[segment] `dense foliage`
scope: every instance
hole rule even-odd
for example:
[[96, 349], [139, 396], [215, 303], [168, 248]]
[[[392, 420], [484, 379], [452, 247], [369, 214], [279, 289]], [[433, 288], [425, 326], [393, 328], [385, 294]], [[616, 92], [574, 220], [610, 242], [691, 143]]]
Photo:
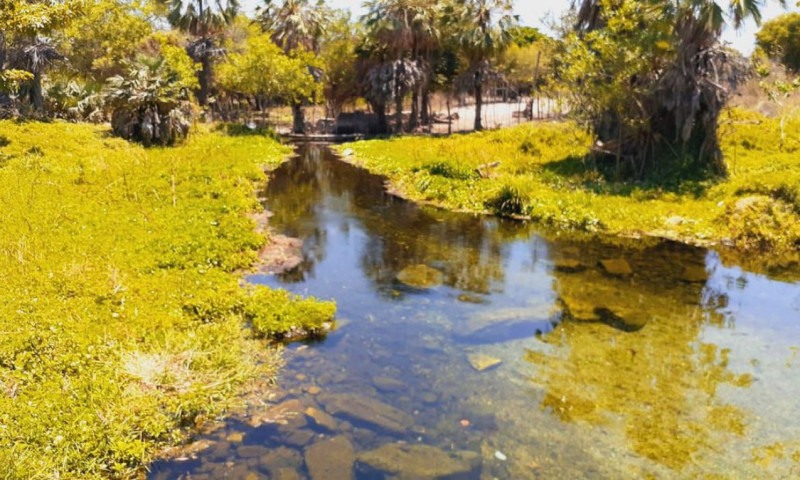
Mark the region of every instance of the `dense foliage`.
[[768, 56], [779, 61], [786, 67], [795, 72], [800, 72], [800, 13], [795, 12], [786, 14], [765, 23], [761, 29], [757, 34], [756, 38], [758, 47], [764, 51]]
[[164, 146], [173, 145], [186, 137], [190, 127], [191, 108], [187, 101], [188, 93], [180, 84], [178, 73], [170, 70], [163, 58], [149, 64], [145, 63], [131, 66], [126, 76], [117, 76], [109, 79], [106, 101], [112, 111], [111, 124], [113, 132], [120, 137], [141, 142], [146, 146], [157, 144]]
[[598, 141], [596, 153], [616, 159], [618, 172], [637, 177], [678, 164], [691, 164], [686, 169], [699, 176], [726, 173], [717, 131], [721, 113], [732, 90], [745, 76], [747, 65], [737, 59], [737, 54], [724, 48], [719, 41], [726, 22], [737, 28], [748, 16], [760, 20], [760, 2], [754, 0], [732, 1], [727, 9], [719, 2], [708, 0], [689, 2], [650, 0], [584, 0], [576, 13], [573, 30], [566, 36], [563, 49], [561, 75], [572, 88], [572, 109], [581, 123], [591, 128]]

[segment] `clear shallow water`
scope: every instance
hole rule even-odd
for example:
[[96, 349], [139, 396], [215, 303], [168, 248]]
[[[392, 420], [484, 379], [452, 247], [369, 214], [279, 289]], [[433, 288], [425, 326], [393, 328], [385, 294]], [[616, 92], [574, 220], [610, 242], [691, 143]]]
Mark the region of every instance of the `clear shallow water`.
[[[673, 244], [615, 241], [611, 244], [539, 236], [535, 229], [518, 223], [420, 208], [385, 194], [381, 179], [336, 160], [323, 146], [302, 146], [296, 159], [275, 171], [266, 193], [275, 231], [304, 240], [305, 263], [295, 271], [275, 277], [255, 275], [250, 281], [338, 301], [339, 328], [321, 343], [288, 346], [279, 388], [259, 406], [203, 439], [210, 446], [188, 460], [154, 464], [151, 478], [347, 478], [355, 456], [354, 478], [416, 478], [445, 473], [454, 478], [635, 478], [648, 475], [660, 478], [798, 478], [800, 466], [800, 285], [724, 266], [714, 252]], [[406, 287], [396, 279], [406, 267], [424, 265], [440, 272], [441, 284], [426, 289]], [[621, 258], [632, 274], [611, 275], [620, 266], [602, 262]], [[483, 372], [475, 369], [476, 358], [502, 363]], [[396, 448], [400, 445], [428, 445], [419, 449]], [[439, 470], [420, 467], [425, 464], [438, 464]]]

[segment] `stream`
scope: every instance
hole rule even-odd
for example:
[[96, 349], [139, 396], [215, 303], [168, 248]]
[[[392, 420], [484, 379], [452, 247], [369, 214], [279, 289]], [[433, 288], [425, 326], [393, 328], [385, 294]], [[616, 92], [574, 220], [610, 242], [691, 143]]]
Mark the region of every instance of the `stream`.
[[338, 302], [337, 327], [321, 342], [289, 344], [277, 388], [244, 415], [228, 420], [223, 428], [200, 437], [206, 447], [192, 456], [154, 463], [149, 479], [313, 479], [453, 478], [464, 479], [600, 478], [799, 478], [800, 466], [800, 283], [727, 266], [714, 251], [652, 240], [584, 240], [542, 232], [531, 225], [489, 217], [453, 213], [414, 205], [385, 193], [384, 180], [341, 161], [324, 145], [299, 145], [297, 155], [274, 172], [265, 193], [274, 231], [303, 240], [304, 261], [296, 270], [275, 276], [253, 275], [249, 281]]

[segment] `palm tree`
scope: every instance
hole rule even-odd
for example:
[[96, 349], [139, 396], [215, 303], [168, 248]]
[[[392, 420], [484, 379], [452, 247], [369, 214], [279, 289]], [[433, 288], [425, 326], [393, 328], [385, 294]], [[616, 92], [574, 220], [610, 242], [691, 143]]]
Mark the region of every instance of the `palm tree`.
[[365, 77], [365, 96], [372, 106], [378, 118], [378, 133], [388, 133], [388, 124], [386, 120], [386, 107], [391, 100], [395, 100], [396, 127], [399, 133], [402, 129], [402, 103], [404, 96], [420, 83], [423, 75], [415, 62], [407, 59], [387, 61], [378, 64], [369, 69]]
[[491, 58], [511, 42], [511, 30], [518, 22], [518, 17], [512, 15], [513, 6], [511, 0], [457, 0], [448, 9], [449, 22], [454, 27], [459, 44], [467, 58], [469, 65], [467, 76], [476, 104], [474, 129], [478, 131], [483, 129], [482, 118], [483, 88], [487, 77], [491, 75]]
[[287, 54], [300, 47], [315, 54], [320, 52], [320, 40], [325, 33], [328, 25], [327, 10], [323, 0], [318, 0], [312, 4], [310, 0], [284, 0], [280, 6], [275, 6], [271, 0], [265, 0], [265, 7], [259, 10], [258, 18], [264, 30], [270, 33], [274, 42], [282, 48]]
[[[690, 153], [707, 162], [708, 167], [719, 174], [724, 174], [725, 170], [717, 135], [718, 118], [729, 96], [729, 84], [734, 84], [743, 74], [732, 60], [733, 56], [720, 43], [721, 33], [728, 22], [738, 29], [748, 17], [760, 23], [763, 0], [729, 0], [727, 7], [717, 0], [671, 0], [667, 2], [651, 2], [651, 6], [658, 9], [658, 15], [671, 29], [671, 47], [674, 52], [662, 68], [648, 73], [646, 78], [632, 78], [631, 82], [643, 86], [644, 97], [636, 102], [635, 107], [623, 112], [605, 112], [593, 120], [595, 133], [604, 144], [615, 144], [617, 159], [623, 154], [641, 160], [641, 166], [645, 164], [647, 152], [660, 142], [674, 143], [691, 149]], [[604, 3], [599, 0], [582, 0], [577, 16], [576, 31], [581, 35], [605, 28]], [[784, 6], [785, 0], [777, 0]]]
[[[439, 37], [439, 19], [442, 8], [441, 3], [434, 0], [368, 0], [363, 6], [368, 10], [363, 20], [369, 31], [369, 37], [385, 60], [396, 62], [408, 58], [416, 63], [415, 73], [421, 74], [413, 76], [419, 81], [408, 88], [412, 91], [412, 110], [410, 118], [409, 129], [414, 129], [417, 125], [420, 115], [419, 99], [422, 98], [422, 109], [423, 123], [427, 123], [429, 88], [431, 73], [431, 53], [437, 44]], [[402, 98], [395, 98], [398, 108], [402, 109]], [[402, 125], [398, 124], [398, 130], [402, 130]], [[403, 62], [394, 64], [404, 66]]]
[[126, 76], [114, 76], [108, 80], [104, 95], [106, 103], [112, 110], [111, 122], [113, 132], [120, 137], [141, 142], [148, 147], [154, 144], [163, 145], [172, 145], [184, 139], [188, 134], [190, 126], [190, 110], [187, 106], [188, 93], [180, 84], [177, 75], [168, 68], [163, 58], [159, 58], [152, 61], [142, 60], [138, 64], [130, 65]]
[[[318, 54], [320, 49], [320, 40], [326, 31], [328, 24], [327, 10], [323, 0], [318, 0], [314, 3], [309, 0], [284, 0], [280, 6], [275, 6], [271, 0], [265, 0], [265, 7], [259, 11], [258, 19], [265, 31], [270, 33], [274, 42], [282, 48], [287, 55], [299, 49]], [[293, 120], [293, 133], [301, 134], [305, 132], [305, 124], [303, 106], [301, 102], [292, 102]], [[316, 77], [320, 76], [318, 71], [309, 65], [309, 73]]]
[[28, 72], [33, 75], [27, 87], [27, 93], [31, 104], [36, 112], [40, 112], [44, 110], [44, 98], [42, 84], [42, 78], [47, 68], [55, 62], [64, 58], [57, 50], [50, 40], [37, 37], [29, 43], [17, 46], [12, 52], [12, 65], [17, 68]]
[[213, 58], [221, 52], [216, 46], [216, 38], [224, 28], [232, 22], [239, 10], [238, 0], [160, 0], [168, 5], [169, 9], [168, 20], [171, 25], [195, 38], [187, 50], [191, 57], [201, 63], [202, 69], [198, 76], [200, 87], [197, 95], [200, 105], [205, 106], [213, 86]]

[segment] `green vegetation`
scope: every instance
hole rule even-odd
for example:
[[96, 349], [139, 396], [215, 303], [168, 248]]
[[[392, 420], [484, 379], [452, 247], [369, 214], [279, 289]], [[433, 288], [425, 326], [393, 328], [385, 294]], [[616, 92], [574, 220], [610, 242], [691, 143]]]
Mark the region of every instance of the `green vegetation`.
[[594, 162], [588, 151], [588, 136], [572, 123], [528, 124], [503, 130], [443, 138], [414, 137], [360, 142], [342, 146], [355, 150], [354, 162], [390, 179], [393, 189], [405, 197], [455, 210], [492, 213], [529, 218], [547, 225], [572, 230], [629, 235], [648, 234], [696, 243], [725, 242], [743, 249], [772, 249], [776, 252], [800, 249], [800, 140], [800, 120], [786, 120], [785, 127], [790, 133], [782, 149], [774, 139], [780, 135], [782, 121], [740, 111], [727, 111], [722, 145], [730, 175], [728, 180], [682, 180], [682, 174], [691, 165], [683, 165], [675, 170], [663, 170], [639, 183], [615, 181], [615, 166]]
[[4, 213], [0, 231], [0, 317], [3, 321], [0, 349], [0, 461], [3, 478], [69, 478], [128, 477], [150, 461], [160, 447], [182, 441], [186, 428], [195, 426], [227, 409], [255, 375], [273, 375], [280, 358], [257, 337], [282, 338], [303, 330], [317, 333], [333, 315], [333, 304], [291, 298], [286, 292], [241, 288], [234, 272], [250, 268], [265, 240], [247, 214], [261, 208], [254, 198], [254, 182], [263, 181], [262, 166], [278, 164], [289, 151], [267, 136], [228, 137], [221, 133], [199, 132], [181, 147], [144, 149], [110, 137], [107, 127], [58, 123], [17, 123], [0, 121], [0, 204]]
[[155, 144], [164, 146], [172, 145], [186, 138], [190, 128], [191, 106], [188, 102], [188, 91], [180, 86], [178, 75], [172, 72], [164, 59], [159, 59], [151, 64], [143, 64], [131, 67], [126, 77], [118, 76], [109, 79], [109, 88], [104, 98], [112, 110], [111, 122], [112, 130], [116, 135], [126, 139], [141, 141], [146, 147]]
[[595, 151], [624, 163], [631, 162], [632, 168], [617, 171], [631, 178], [640, 178], [640, 172], [659, 168], [666, 163], [681, 164], [688, 157], [702, 165], [707, 175], [726, 176], [718, 135], [719, 121], [731, 91], [747, 76], [747, 65], [739, 54], [726, 48], [719, 40], [725, 27], [739, 28], [748, 17], [760, 22], [763, 1], [755, 0], [698, 0], [690, 2], [671, 0], [582, 0], [576, 14], [575, 23], [564, 36], [560, 52], [558, 73], [570, 94], [570, 112], [584, 126], [590, 129], [597, 140]]
[[765, 23], [757, 34], [756, 38], [758, 47], [769, 57], [778, 60], [788, 69], [794, 72], [800, 72], [800, 13], [794, 12], [785, 14]]

